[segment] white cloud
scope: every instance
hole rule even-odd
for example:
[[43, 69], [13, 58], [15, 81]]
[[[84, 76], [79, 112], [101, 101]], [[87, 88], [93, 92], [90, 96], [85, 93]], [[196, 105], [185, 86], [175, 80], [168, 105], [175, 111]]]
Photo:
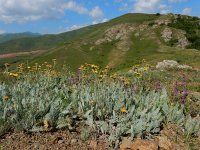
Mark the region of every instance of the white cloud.
[[33, 21], [43, 19], [55, 19], [63, 17], [67, 10], [68, 11], [73, 11], [80, 14], [84, 14], [92, 17], [96, 19], [97, 18], [103, 16], [103, 11], [97, 6], [93, 8], [90, 10], [74, 1], [75, 0], [0, 0], [0, 21], [2, 21], [6, 23], [16, 22], [20, 23], [21, 22]]
[[161, 5], [162, 0], [136, 0], [136, 3], [134, 5], [134, 12], [150, 13], [155, 13], [159, 10], [159, 6]]
[[94, 18], [99, 19], [101, 19], [104, 15], [103, 11], [97, 6], [95, 7], [91, 10], [89, 14]]
[[100, 23], [104, 23], [109, 21], [109, 19], [105, 18], [103, 19], [98, 21], [96, 20], [93, 21], [92, 24], [93, 25]]
[[110, 21], [106, 18], [103, 19], [99, 21], [95, 21], [97, 20], [91, 21], [93, 22], [89, 24], [75, 25], [77, 24], [70, 26], [72, 27], [68, 27], [66, 31], [66, 29], [64, 30], [59, 31], [59, 33], [62, 33], [63, 32], [76, 30], [90, 25], [94, 25], [100, 23], [104, 23], [108, 21]]
[[192, 9], [190, 8], [185, 8], [184, 10], [183, 8], [182, 14], [185, 15], [191, 15]]
[[87, 14], [88, 13], [88, 9], [80, 5], [79, 5], [74, 1], [69, 1], [69, 2], [64, 4], [62, 7], [65, 9], [69, 10], [74, 11], [80, 14]]
[[6, 32], [4, 30], [0, 29], [0, 34], [4, 34]]
[[62, 7], [61, 7], [63, 2], [62, 0], [58, 2], [54, 0], [33, 0], [35, 1], [27, 0], [0, 0], [0, 21], [7, 22], [7, 23], [12, 22], [22, 22], [42, 19], [45, 18], [57, 18], [64, 13]]
[[79, 29], [84, 27], [88, 25], [74, 25], [70, 27], [67, 31], [71, 31]]
[[100, 22], [105, 23], [103, 22], [107, 22], [110, 21], [106, 18], [105, 18]]

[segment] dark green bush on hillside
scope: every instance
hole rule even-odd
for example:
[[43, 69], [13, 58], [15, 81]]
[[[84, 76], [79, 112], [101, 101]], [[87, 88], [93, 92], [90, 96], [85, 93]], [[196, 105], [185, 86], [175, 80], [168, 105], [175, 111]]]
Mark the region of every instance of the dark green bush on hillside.
[[160, 16], [161, 14], [160, 13], [156, 13], [156, 16]]
[[200, 50], [200, 35], [198, 33], [200, 29], [199, 22], [200, 24], [200, 21], [198, 17], [188, 17], [178, 16], [178, 18], [173, 20], [171, 24], [169, 24], [169, 26], [175, 28], [180, 29], [186, 31], [186, 36], [190, 43], [192, 43], [187, 47], [190, 48], [194, 48]]

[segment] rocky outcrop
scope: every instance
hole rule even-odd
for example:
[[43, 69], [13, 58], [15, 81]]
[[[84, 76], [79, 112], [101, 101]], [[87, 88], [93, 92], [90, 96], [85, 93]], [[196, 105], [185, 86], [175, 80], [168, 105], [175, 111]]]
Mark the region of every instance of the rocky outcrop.
[[158, 62], [156, 66], [157, 69], [163, 69], [172, 68], [187, 69], [192, 69], [192, 67], [187, 65], [178, 65], [180, 64], [176, 61], [172, 60], [163, 60], [162, 62]]
[[179, 32], [178, 39], [177, 47], [184, 49], [189, 45], [189, 42], [187, 38], [186, 37], [184, 32], [181, 32], [180, 34]]
[[162, 31], [161, 36], [165, 42], [168, 42], [174, 39], [178, 40], [177, 41], [177, 42], [173, 44], [177, 46], [176, 47], [184, 49], [189, 45], [189, 42], [185, 35], [186, 33], [184, 31], [180, 30], [173, 31], [173, 30], [167, 27]]
[[167, 25], [172, 22], [170, 21], [172, 20], [166, 19], [158, 19], [154, 22], [158, 25], [160, 25], [158, 26], [165, 24], [163, 25]]
[[171, 40], [172, 38], [172, 30], [169, 28], [165, 28], [161, 34], [162, 34], [162, 37], [165, 42], [167, 42]]
[[158, 62], [156, 66], [157, 69], [161, 69], [170, 68], [174, 68], [178, 66], [178, 63], [176, 61], [172, 60], [163, 60], [162, 62]]
[[106, 42], [110, 42], [114, 40], [126, 40], [128, 38], [129, 34], [135, 30], [135, 26], [133, 25], [128, 24], [124, 23], [125, 24], [119, 24], [112, 27], [106, 30], [103, 38], [99, 39], [95, 42], [95, 45], [99, 45]]

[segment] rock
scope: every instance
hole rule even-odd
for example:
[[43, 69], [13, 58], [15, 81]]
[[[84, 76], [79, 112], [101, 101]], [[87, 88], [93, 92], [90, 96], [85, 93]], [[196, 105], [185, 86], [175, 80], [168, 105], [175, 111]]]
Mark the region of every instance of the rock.
[[124, 150], [129, 149], [131, 148], [132, 142], [131, 138], [129, 138], [125, 137], [122, 141], [122, 144], [120, 146], [120, 150]]
[[114, 40], [125, 40], [127, 39], [129, 34], [135, 30], [135, 29], [134, 25], [126, 24], [128, 23], [122, 23], [124, 24], [120, 24], [113, 26], [105, 31], [104, 37], [100, 39], [98, 39], [95, 43], [95, 45], [99, 45], [104, 43], [113, 41]]
[[149, 27], [145, 24], [143, 24], [139, 26], [139, 30], [142, 31], [143, 31]]
[[91, 140], [89, 144], [89, 147], [95, 150], [97, 150], [97, 141], [93, 140]]
[[98, 39], [95, 43], [95, 45], [99, 45], [107, 41], [104, 39]]
[[155, 21], [156, 24], [160, 26], [160, 25], [164, 24], [167, 25], [172, 22], [170, 21], [172, 20], [166, 19], [159, 19]]
[[186, 65], [179, 65], [177, 61], [173, 60], [163, 60], [162, 62], [158, 62], [156, 66], [157, 69], [161, 69], [172, 68], [187, 69], [194, 69], [190, 66]]
[[60, 140], [59, 139], [58, 144], [60, 144], [64, 143], [64, 140]]
[[172, 60], [163, 60], [163, 62], [158, 62], [156, 66], [157, 69], [161, 69], [170, 68], [174, 68], [178, 66], [179, 65], [176, 61]]
[[159, 149], [162, 150], [175, 150], [175, 144], [172, 142], [166, 137], [158, 137], [158, 141]]
[[169, 28], [165, 28], [162, 33], [162, 37], [166, 43], [167, 42], [170, 41], [172, 38], [172, 30]]
[[178, 65], [178, 68], [181, 69], [192, 69], [192, 67], [187, 65]]
[[64, 139], [61, 137], [56, 137], [53, 141], [53, 142], [51, 143], [56, 144], [60, 141]]
[[158, 144], [156, 142], [148, 140], [136, 139], [132, 144], [130, 149], [133, 150], [158, 150]]
[[184, 49], [189, 45], [189, 42], [185, 36], [183, 37], [178, 39], [178, 43], [177, 47]]
[[74, 144], [79, 141], [76, 139], [72, 139], [71, 142], [71, 144]]

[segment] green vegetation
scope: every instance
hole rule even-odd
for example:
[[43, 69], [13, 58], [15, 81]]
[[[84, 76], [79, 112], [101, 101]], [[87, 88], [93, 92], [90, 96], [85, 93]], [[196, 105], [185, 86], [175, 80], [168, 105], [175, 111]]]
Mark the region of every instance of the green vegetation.
[[4, 42], [12, 40], [21, 38], [36, 37], [40, 36], [40, 34], [28, 32], [23, 32], [25, 33], [19, 33], [5, 34], [0, 34], [0, 43], [4, 43]]
[[195, 17], [181, 16], [179, 14], [178, 18], [174, 19], [172, 23], [168, 26], [172, 27], [186, 31], [186, 35], [187, 39], [191, 42], [190, 46], [187, 48], [192, 48], [200, 50], [200, 25], [199, 25], [200, 23], [200, 19], [197, 17]]
[[[134, 66], [132, 74], [123, 75], [115, 74], [110, 74], [108, 65], [103, 69], [99, 69], [99, 65], [87, 64], [80, 66], [78, 74], [71, 73], [64, 69], [60, 72], [56, 71], [56, 60], [53, 60], [53, 65], [47, 63], [43, 64], [35, 64], [35, 66], [28, 66], [21, 64], [18, 68], [18, 73], [10, 73], [8, 67], [3, 76], [10, 82], [0, 83], [0, 135], [12, 129], [28, 132], [54, 131], [60, 129], [66, 129], [73, 130], [77, 127], [88, 128], [88, 134], [92, 129], [97, 134], [104, 135], [111, 146], [118, 147], [123, 136], [140, 137], [145, 138], [160, 133], [162, 126], [173, 123], [179, 126], [184, 132], [185, 140], [189, 140], [194, 137], [200, 135], [200, 121], [195, 118], [191, 118], [190, 114], [187, 110], [187, 105], [188, 98], [186, 101], [179, 95], [173, 98], [171, 96], [173, 91], [168, 90], [169, 85], [166, 84], [161, 80], [161, 84], [152, 85], [152, 81], [161, 79], [166, 80], [166, 75], [162, 76], [161, 72], [149, 67], [149, 64], [145, 64]], [[157, 71], [157, 76], [154, 74]]]
[[[179, 29], [183, 30], [187, 32], [187, 37], [190, 42], [189, 48], [199, 49], [199, 36], [200, 36], [198, 23], [199, 19], [194, 17], [184, 16], [180, 16], [176, 19], [170, 15], [146, 14], [127, 14], [120, 17], [113, 19], [108, 22], [103, 23], [82, 28], [78, 30], [68, 32], [54, 35], [44, 35], [37, 37], [15, 39], [0, 44], [0, 54], [7, 53], [28, 51], [37, 50], [48, 50], [48, 52], [28, 58], [26, 57], [8, 58], [0, 60], [0, 66], [7, 62], [17, 64], [21, 60], [25, 61], [26, 60], [31, 64], [38, 62], [50, 61], [55, 58], [59, 66], [60, 63], [60, 68], [62, 67], [63, 63], [68, 66], [71, 71], [76, 71], [81, 64], [88, 63], [94, 63], [100, 66], [108, 65], [112, 65], [114, 71], [125, 70], [130, 68], [132, 64], [137, 63], [141, 60], [144, 59], [148, 60], [154, 66], [156, 63], [165, 59], [173, 59], [178, 61], [181, 63], [190, 65], [199, 68], [200, 66], [200, 53], [194, 50], [190, 50], [188, 49], [184, 51], [180, 48], [176, 48], [178, 40], [176, 36], [172, 38], [169, 42], [162, 42], [161, 33], [165, 27], [173, 27], [174, 34], [176, 34], [176, 30]], [[120, 47], [120, 43], [123, 40], [116, 40], [115, 38], [109, 42], [108, 41], [98, 45], [95, 44], [96, 41], [105, 37], [106, 31], [120, 24], [126, 24], [132, 26], [137, 29], [133, 32], [128, 34], [128, 38], [122, 42], [127, 43]], [[168, 25], [163, 24], [154, 29], [154, 25], [158, 25], [154, 20], [162, 20], [164, 19], [172, 19], [172, 23]], [[148, 27], [140, 30], [139, 28], [143, 26], [145, 23]], [[140, 36], [135, 36], [136, 33]]]

